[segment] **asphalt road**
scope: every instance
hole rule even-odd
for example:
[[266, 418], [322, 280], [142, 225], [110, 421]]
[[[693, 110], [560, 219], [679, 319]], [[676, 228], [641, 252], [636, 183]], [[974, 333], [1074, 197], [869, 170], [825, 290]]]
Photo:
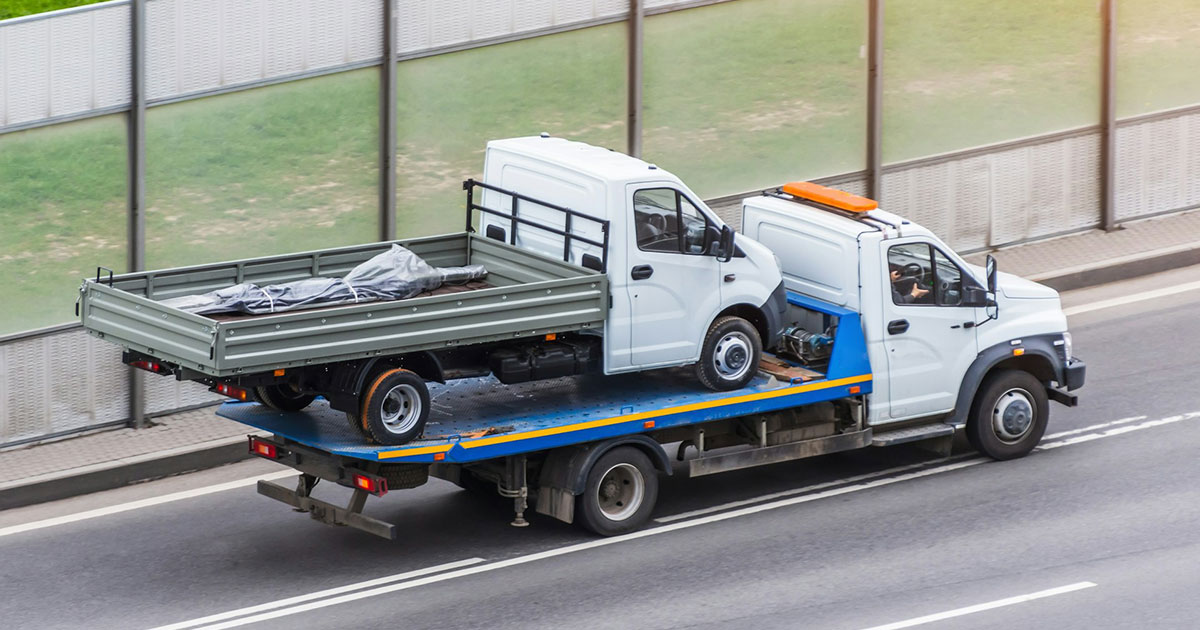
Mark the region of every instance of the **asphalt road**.
[[[1022, 460], [996, 464], [965, 452], [941, 462], [910, 448], [875, 449], [696, 479], [663, 478], [655, 524], [637, 536], [599, 540], [572, 527], [535, 515], [531, 528], [510, 528], [508, 501], [483, 500], [440, 481], [371, 503], [367, 513], [400, 523], [401, 539], [391, 543], [362, 533], [324, 526], [256, 494], [251, 485], [18, 533], [5, 528], [277, 471], [270, 462], [257, 461], [0, 514], [0, 626], [7, 628], [150, 628], [154, 627], [357, 628], [831, 628], [916, 627], [939, 628], [1200, 628], [1200, 413], [1200, 358], [1200, 289], [1071, 316], [1076, 351], [1090, 366], [1079, 408], [1052, 405], [1050, 428], [1042, 449]], [[1200, 269], [1193, 268], [1068, 294], [1064, 304], [1076, 307], [1200, 279]]]

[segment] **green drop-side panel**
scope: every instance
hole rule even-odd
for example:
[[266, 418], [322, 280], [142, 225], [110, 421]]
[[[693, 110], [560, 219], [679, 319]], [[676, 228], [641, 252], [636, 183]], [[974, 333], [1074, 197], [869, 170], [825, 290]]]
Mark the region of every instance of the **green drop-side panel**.
[[366, 357], [465, 345], [583, 329], [601, 329], [607, 312], [607, 279], [604, 274], [466, 232], [399, 242], [438, 267], [481, 263], [488, 269], [490, 288], [452, 294], [296, 311], [221, 322], [163, 306], [154, 300], [200, 293], [242, 282], [275, 283], [317, 276], [337, 276], [391, 246], [389, 242], [117, 276], [111, 285], [85, 280], [80, 310], [83, 324], [89, 332], [117, 344], [215, 377]]

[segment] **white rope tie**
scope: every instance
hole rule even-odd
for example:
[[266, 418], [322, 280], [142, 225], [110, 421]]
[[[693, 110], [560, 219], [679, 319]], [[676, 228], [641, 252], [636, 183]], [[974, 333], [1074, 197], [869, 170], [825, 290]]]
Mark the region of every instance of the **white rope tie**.
[[269, 301], [270, 308], [270, 312], [274, 314], [274, 303], [273, 299], [269, 293], [260, 287], [259, 286], [259, 290], [266, 296]]
[[358, 303], [359, 299], [357, 293], [352, 285], [351, 285], [343, 278], [341, 280], [350, 291], [354, 298], [354, 303]]

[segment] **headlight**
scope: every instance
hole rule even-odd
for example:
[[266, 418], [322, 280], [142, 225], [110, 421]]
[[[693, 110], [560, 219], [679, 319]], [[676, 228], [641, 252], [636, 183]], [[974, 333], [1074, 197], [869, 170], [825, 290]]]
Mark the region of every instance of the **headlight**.
[[1073, 356], [1073, 348], [1072, 335], [1068, 332], [1063, 332], [1063, 347], [1065, 355], [1065, 359], [1069, 361]]

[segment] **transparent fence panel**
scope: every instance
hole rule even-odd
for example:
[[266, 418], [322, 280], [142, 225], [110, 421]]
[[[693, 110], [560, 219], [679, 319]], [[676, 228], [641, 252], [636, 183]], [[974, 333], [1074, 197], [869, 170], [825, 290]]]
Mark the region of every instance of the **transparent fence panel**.
[[644, 157], [683, 178], [699, 195], [707, 197], [738, 193], [799, 179], [859, 170], [865, 166], [866, 32], [866, 3], [835, 0], [744, 0], [648, 17], [645, 24]]
[[481, 176], [487, 140], [537, 134], [541, 132], [624, 151], [625, 147], [625, 24], [614, 24], [398, 63], [398, 169], [397, 233], [403, 237], [463, 230], [465, 195], [460, 184], [465, 178]]
[[0, 135], [0, 274], [3, 278], [3, 306], [0, 310], [0, 334], [64, 323], [73, 320], [73, 306], [82, 277], [94, 275], [98, 264], [122, 272], [126, 259], [126, 141], [124, 116], [114, 115], [80, 122]]
[[367, 69], [153, 108], [147, 114], [146, 218], [148, 268], [160, 268], [369, 242], [378, 239], [378, 69]]
[[1200, 103], [1200, 3], [1195, 0], [1122, 0], [1117, 7], [1117, 115], [1122, 117]]
[[1099, 1], [1093, 0], [954, 0], [888, 0], [885, 11], [884, 110], [883, 160], [891, 162], [1099, 123], [1100, 29]]

